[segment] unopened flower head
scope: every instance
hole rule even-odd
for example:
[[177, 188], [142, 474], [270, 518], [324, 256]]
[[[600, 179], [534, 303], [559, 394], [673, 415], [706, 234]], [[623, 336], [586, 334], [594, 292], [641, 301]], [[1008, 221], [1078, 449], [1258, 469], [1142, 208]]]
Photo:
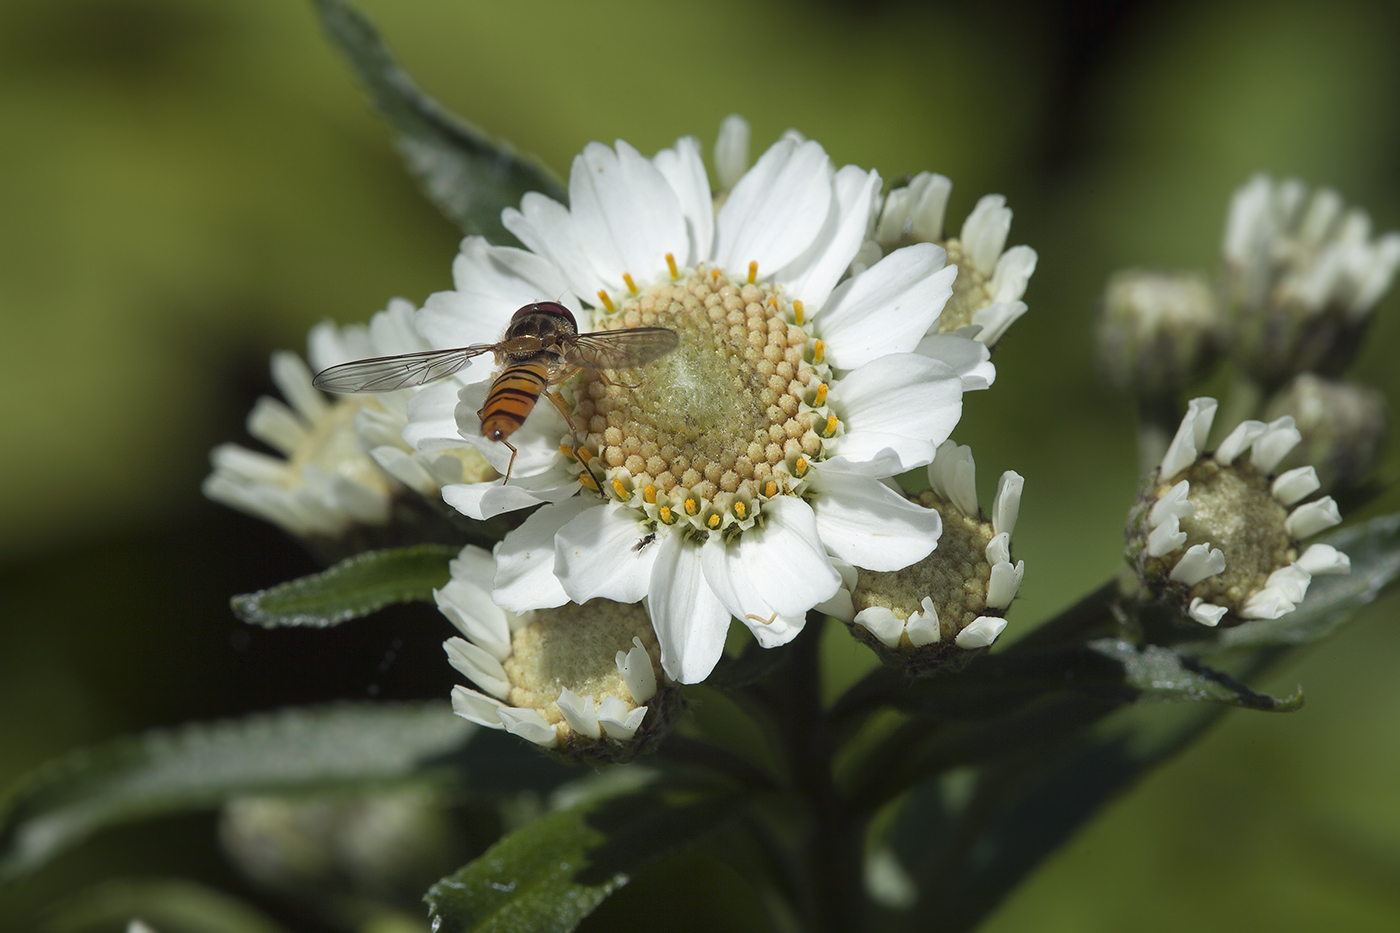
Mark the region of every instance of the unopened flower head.
[[[429, 297], [418, 327], [436, 348], [495, 342], [515, 310], [546, 295], [570, 308], [583, 332], [646, 326], [670, 328], [679, 338], [676, 349], [641, 369], [585, 371], [561, 388], [569, 418], [542, 404], [510, 439], [517, 451], [511, 481], [446, 486], [443, 499], [474, 519], [544, 504], [501, 543], [493, 599], [515, 613], [602, 598], [630, 604], [646, 599], [668, 675], [680, 682], [702, 681], [719, 659], [731, 616], [745, 623], [765, 647], [786, 643], [842, 584], [838, 562], [875, 570], [898, 570], [928, 555], [939, 537], [940, 515], [897, 494], [883, 480], [929, 462], [960, 416], [962, 391], [991, 381], [985, 347], [959, 335], [928, 343], [956, 273], [936, 244], [912, 244], [851, 275], [879, 190], [878, 174], [851, 166], [836, 169], [818, 144], [789, 135], [768, 149], [735, 183], [717, 211], [696, 140], [687, 137], [649, 160], [625, 143], [589, 146], [573, 163], [569, 208], [533, 193], [502, 217], [529, 252], [467, 239], [453, 269], [458, 290]], [[476, 413], [486, 397], [488, 371], [482, 366], [428, 388], [410, 402], [406, 438], [420, 451], [470, 443], [503, 472], [513, 453], [482, 435]], [[576, 458], [569, 421], [582, 442]]]
[[936, 242], [946, 249], [949, 263], [959, 268], [952, 296], [938, 322], [936, 333], [950, 334], [975, 326], [975, 339], [991, 347], [1028, 308], [1022, 299], [1037, 262], [1037, 253], [1028, 246], [1005, 247], [1013, 215], [1003, 195], [982, 196], [964, 222], [958, 237], [944, 238], [945, 213], [952, 185], [946, 176], [925, 172], [913, 176], [905, 185], [892, 189], [886, 196], [875, 227], [874, 240], [886, 252], [914, 242]]
[[283, 455], [279, 457], [224, 443], [210, 454], [215, 469], [202, 486], [207, 497], [268, 521], [299, 537], [323, 541], [340, 537], [357, 526], [383, 527], [394, 517], [394, 501], [402, 483], [435, 500], [442, 484], [488, 478], [494, 472], [474, 450], [415, 453], [401, 440], [411, 390], [377, 396], [360, 395], [329, 398], [312, 387], [312, 372], [356, 358], [397, 354], [426, 348], [413, 327], [414, 307], [398, 298], [368, 324], [339, 327], [326, 321], [313, 327], [308, 337], [310, 367], [294, 353], [280, 350], [272, 357], [272, 376], [286, 401], [261, 397], [247, 418], [248, 433]]
[[1122, 270], [1109, 279], [1102, 302], [1096, 334], [1096, 361], [1100, 374], [1110, 386], [1143, 397], [1159, 397], [1179, 390], [1203, 376], [1218, 357], [1222, 323], [1211, 286], [1202, 276], [1187, 272], [1163, 272], [1148, 270]]
[[1303, 502], [1320, 488], [1317, 475], [1311, 465], [1276, 473], [1279, 464], [1301, 439], [1291, 416], [1271, 422], [1247, 421], [1240, 424], [1210, 454], [1204, 449], [1218, 403], [1213, 398], [1194, 399], [1158, 469], [1151, 474], [1129, 518], [1127, 557], [1145, 588], [1157, 597], [1178, 600], [1192, 620], [1213, 627], [1229, 616], [1236, 620], [1279, 618], [1301, 603], [1313, 575], [1349, 572], [1349, 558], [1327, 544], [1304, 547], [1301, 541], [1342, 521], [1331, 496]]
[[1224, 273], [1228, 299], [1234, 316], [1231, 355], [1256, 382], [1271, 390], [1304, 370], [1335, 376], [1352, 361], [1371, 310], [1390, 287], [1400, 259], [1400, 234], [1392, 232], [1373, 239], [1369, 215], [1357, 208], [1346, 209], [1340, 195], [1328, 188], [1311, 192], [1296, 178], [1278, 182], [1260, 174], [1234, 194], [1223, 244]]
[[506, 731], [577, 761], [629, 761], [664, 734], [681, 703], [681, 694], [659, 671], [659, 648], [647, 614], [640, 605], [626, 605], [603, 599], [516, 614], [500, 608], [489, 599], [496, 563], [489, 553], [469, 544], [451, 564], [451, 581], [434, 595], [440, 609], [463, 635], [443, 643], [450, 664], [479, 688], [455, 687], [451, 699], [457, 715], [485, 726]]
[[920, 504], [940, 512], [944, 528], [937, 549], [916, 564], [893, 572], [858, 571], [852, 594], [850, 629], [887, 662], [917, 673], [964, 665], [976, 649], [988, 647], [1006, 627], [1004, 616], [1022, 581], [1025, 561], [1012, 561], [1010, 541], [1019, 511], [1024, 478], [1010, 470], [1001, 476], [989, 519], [978, 507], [975, 482], [975, 463], [969, 448], [949, 441], [941, 445], [928, 471], [931, 489], [918, 498]]
[[1388, 407], [1383, 393], [1350, 382], [1329, 380], [1309, 374], [1301, 374], [1268, 401], [1265, 411], [1267, 418], [1292, 417], [1302, 437], [1301, 444], [1281, 463], [1282, 468], [1311, 463], [1316, 469], [1323, 493], [1354, 491], [1364, 484], [1379, 460], [1388, 432]]

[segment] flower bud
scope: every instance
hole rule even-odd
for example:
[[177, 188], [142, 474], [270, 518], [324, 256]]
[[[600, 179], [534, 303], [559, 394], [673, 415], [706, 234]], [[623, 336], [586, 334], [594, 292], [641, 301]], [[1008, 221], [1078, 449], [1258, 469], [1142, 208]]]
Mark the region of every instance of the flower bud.
[[915, 500], [925, 507], [937, 510], [942, 518], [942, 531], [936, 549], [921, 561], [892, 573], [859, 570], [850, 598], [854, 617], [847, 624], [856, 637], [871, 647], [884, 662], [917, 674], [963, 667], [979, 649], [988, 648], [1006, 626], [1004, 615], [1016, 593], [1024, 573], [1024, 561], [1013, 562], [1009, 543], [1019, 512], [1023, 478], [1010, 470], [1001, 477], [989, 520], [978, 507], [975, 484], [975, 465], [970, 448], [945, 441], [927, 471], [931, 489]]
[[1276, 388], [1298, 373], [1311, 371], [1330, 376], [1342, 372], [1353, 360], [1372, 309], [1390, 286], [1400, 259], [1400, 234], [1391, 233], [1372, 240], [1368, 214], [1358, 209], [1345, 210], [1339, 194], [1326, 188], [1310, 194], [1299, 180], [1276, 183], [1262, 174], [1234, 193], [1223, 245], [1223, 283], [1232, 318], [1230, 355], [1251, 378], [1267, 389]]
[[453, 688], [452, 705], [457, 715], [490, 728], [503, 729], [574, 761], [619, 763], [630, 760], [664, 735], [682, 703], [680, 692], [660, 670], [660, 650], [648, 614], [640, 604], [623, 604], [600, 598], [516, 615], [493, 604], [490, 596], [497, 565], [489, 553], [469, 544], [451, 564], [451, 581], [434, 594], [439, 607], [465, 637], [453, 637], [443, 644], [451, 665], [481, 689]]
[[1204, 450], [1217, 405], [1213, 398], [1193, 399], [1158, 469], [1149, 474], [1137, 504], [1129, 514], [1126, 555], [1145, 591], [1158, 599], [1178, 602], [1183, 613], [1203, 625], [1215, 626], [1228, 616], [1233, 621], [1276, 618], [1293, 610], [1302, 599], [1314, 574], [1349, 572], [1347, 556], [1324, 544], [1304, 549], [1300, 541], [1341, 521], [1332, 497], [1302, 503], [1320, 487], [1312, 466], [1279, 472], [1279, 465], [1301, 438], [1290, 416], [1267, 423], [1248, 420], [1235, 428], [1211, 454]]
[[1162, 272], [1147, 270], [1123, 270], [1110, 277], [1101, 306], [1096, 337], [1097, 363], [1101, 376], [1111, 387], [1143, 397], [1157, 397], [1175, 392], [1204, 376], [1218, 357], [1221, 323], [1212, 289], [1202, 276], [1188, 272]]
[[1379, 459], [1388, 430], [1388, 407], [1382, 393], [1352, 383], [1331, 381], [1303, 373], [1272, 398], [1266, 406], [1267, 418], [1293, 417], [1303, 441], [1280, 465], [1285, 468], [1310, 462], [1315, 467], [1323, 493], [1355, 489], [1365, 480]]

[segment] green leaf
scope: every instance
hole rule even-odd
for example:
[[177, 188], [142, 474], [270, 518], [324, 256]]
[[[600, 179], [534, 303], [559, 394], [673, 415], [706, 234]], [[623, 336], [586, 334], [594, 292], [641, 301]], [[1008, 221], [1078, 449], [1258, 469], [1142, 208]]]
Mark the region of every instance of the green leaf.
[[562, 933], [573, 929], [612, 893], [628, 883], [641, 866], [720, 827], [738, 812], [737, 798], [712, 796], [675, 803], [651, 792], [550, 813], [504, 838], [476, 860], [434, 885], [427, 895], [435, 933], [461, 933], [465, 931], [530, 931], [534, 933]]
[[1173, 649], [1155, 645], [1147, 645], [1140, 648], [1120, 639], [1100, 639], [1089, 643], [1089, 649], [1122, 664], [1124, 683], [1137, 691], [1139, 700], [1166, 702], [1219, 702], [1250, 709], [1286, 712], [1300, 708], [1304, 699], [1300, 686], [1292, 696], [1282, 700], [1266, 695], [1256, 693], [1225, 674], [1195, 663], [1185, 661]]
[[132, 918], [139, 918], [159, 933], [286, 933], [285, 929], [247, 903], [198, 884], [173, 880], [111, 881], [75, 896], [52, 912], [43, 926], [44, 933], [82, 933], [86, 931], [125, 929]]
[[441, 545], [417, 545], [403, 548], [364, 552], [334, 565], [327, 570], [253, 593], [232, 597], [231, 607], [241, 620], [267, 628], [292, 626], [327, 627], [370, 614], [390, 604], [411, 601], [432, 601], [432, 591], [445, 585], [449, 579], [449, 564], [460, 549]]
[[237, 721], [195, 725], [118, 740], [70, 754], [30, 774], [0, 800], [0, 880], [33, 870], [55, 855], [102, 828], [165, 813], [214, 807], [229, 797], [248, 794], [306, 792], [434, 778], [426, 769], [466, 743], [476, 729], [453, 714], [445, 703], [419, 705], [347, 705], [260, 715]]
[[1275, 620], [1257, 620], [1212, 633], [1213, 637], [1175, 646], [1178, 652], [1191, 655], [1204, 655], [1229, 650], [1306, 644], [1328, 636], [1351, 617], [1358, 608], [1374, 600], [1400, 573], [1400, 514], [1379, 516], [1367, 522], [1340, 530], [1320, 540], [1347, 554], [1351, 560], [1351, 571], [1348, 575], [1315, 577], [1311, 583], [1304, 601], [1295, 611]]
[[503, 208], [517, 206], [525, 193], [535, 190], [563, 203], [567, 198], [561, 183], [537, 160], [522, 156], [502, 141], [495, 140], [475, 126], [455, 116], [417, 88], [409, 76], [397, 65], [369, 20], [342, 0], [316, 0], [317, 10], [333, 44], [341, 51], [382, 116], [398, 134], [397, 145], [411, 173], [420, 181], [429, 199], [467, 234], [480, 234], [497, 243], [516, 242], [499, 220]]

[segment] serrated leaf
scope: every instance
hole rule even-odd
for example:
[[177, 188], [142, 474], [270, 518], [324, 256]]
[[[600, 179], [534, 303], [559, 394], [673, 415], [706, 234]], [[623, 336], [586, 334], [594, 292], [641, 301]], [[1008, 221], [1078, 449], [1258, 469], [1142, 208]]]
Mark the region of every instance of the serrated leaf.
[[50, 913], [43, 926], [44, 933], [83, 933], [87, 931], [126, 929], [130, 919], [139, 918], [158, 933], [286, 933], [285, 929], [249, 904], [212, 889], [191, 882], [161, 879], [156, 880], [108, 882], [67, 899]]
[[1367, 522], [1340, 530], [1320, 540], [1347, 554], [1351, 561], [1351, 571], [1348, 575], [1314, 577], [1302, 604], [1294, 611], [1274, 620], [1257, 620], [1214, 632], [1212, 637], [1175, 646], [1179, 653], [1193, 655], [1205, 655], [1230, 650], [1306, 644], [1328, 636], [1351, 617], [1358, 608], [1374, 600], [1400, 573], [1400, 514], [1377, 517]]
[[446, 703], [419, 705], [347, 705], [260, 715], [237, 721], [196, 725], [117, 740], [67, 755], [30, 774], [0, 800], [0, 878], [10, 878], [36, 868], [56, 854], [102, 828], [165, 813], [216, 806], [229, 797], [256, 793], [291, 793], [338, 789], [431, 777], [424, 770], [466, 743], [476, 728], [452, 714]]
[[243, 621], [269, 628], [292, 626], [327, 627], [370, 614], [393, 603], [433, 600], [432, 591], [445, 585], [449, 579], [449, 562], [459, 553], [457, 548], [440, 545], [417, 545], [409, 547], [365, 552], [344, 560], [322, 572], [297, 579], [255, 593], [236, 596], [230, 600], [232, 609]]
[[330, 39], [345, 57], [382, 116], [398, 134], [397, 145], [411, 173], [420, 181], [429, 199], [467, 234], [480, 234], [497, 243], [514, 243], [514, 238], [500, 223], [502, 209], [518, 205], [523, 194], [534, 190], [562, 202], [567, 200], [562, 184], [542, 165], [451, 113], [420, 90], [394, 60], [370, 21], [343, 0], [317, 0], [316, 7]]
[[612, 893], [629, 882], [641, 866], [720, 827], [737, 812], [737, 800], [729, 797], [704, 797], [684, 803], [673, 803], [656, 794], [642, 794], [552, 813], [507, 836], [473, 862], [434, 885], [427, 894], [434, 933], [466, 933], [470, 931], [561, 933], [572, 930]]

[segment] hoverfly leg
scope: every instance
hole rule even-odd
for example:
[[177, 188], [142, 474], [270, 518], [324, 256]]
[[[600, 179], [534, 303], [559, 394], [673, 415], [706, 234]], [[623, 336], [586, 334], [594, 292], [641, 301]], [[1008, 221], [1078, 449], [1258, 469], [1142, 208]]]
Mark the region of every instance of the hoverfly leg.
[[636, 389], [641, 387], [641, 382], [634, 384], [627, 383], [616, 380], [608, 376], [606, 372], [602, 370], [596, 370], [597, 374], [600, 381], [606, 385], [613, 386], [613, 385], [629, 389]]
[[517, 448], [505, 439], [503, 438], [498, 441], [509, 449], [512, 455], [503, 481], [503, 486], [508, 484], [509, 478], [518, 452]]
[[569, 428], [571, 436], [571, 442], [575, 458], [588, 474], [593, 483], [595, 490], [601, 495], [605, 495], [601, 482], [593, 471], [586, 458], [580, 455], [581, 446], [577, 435], [577, 431], [566, 402], [563, 397], [557, 389], [552, 389], [547, 392], [548, 398], [564, 418]]

